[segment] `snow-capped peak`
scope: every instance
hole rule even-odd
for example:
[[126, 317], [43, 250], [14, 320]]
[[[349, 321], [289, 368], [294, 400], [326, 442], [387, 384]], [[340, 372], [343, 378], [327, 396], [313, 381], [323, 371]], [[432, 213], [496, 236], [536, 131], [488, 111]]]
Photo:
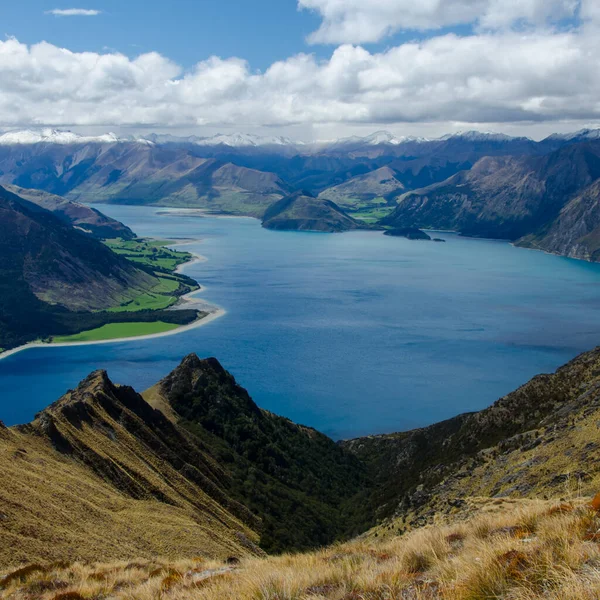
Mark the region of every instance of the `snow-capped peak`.
[[0, 145], [25, 145], [43, 143], [49, 143], [67, 145], [71, 144], [96, 143], [115, 143], [121, 141], [125, 141], [119, 138], [113, 133], [108, 133], [97, 136], [83, 136], [69, 131], [46, 128], [39, 130], [30, 130], [10, 131], [0, 135]]
[[275, 145], [278, 146], [297, 145], [298, 143], [288, 138], [280, 136], [261, 136], [250, 134], [238, 133], [232, 134], [218, 134], [212, 137], [198, 139], [195, 143], [199, 145], [211, 146], [224, 145], [234, 147], [255, 147]]
[[490, 131], [486, 131], [482, 132], [474, 130], [469, 131], [460, 131], [445, 135], [439, 138], [442, 142], [451, 139], [456, 139], [458, 138], [469, 141], [507, 141], [515, 139], [514, 137], [501, 133]]
[[552, 134], [546, 139], [553, 140], [561, 140], [570, 141], [576, 139], [600, 139], [600, 128], [587, 128], [571, 133], [560, 134], [558, 133]]

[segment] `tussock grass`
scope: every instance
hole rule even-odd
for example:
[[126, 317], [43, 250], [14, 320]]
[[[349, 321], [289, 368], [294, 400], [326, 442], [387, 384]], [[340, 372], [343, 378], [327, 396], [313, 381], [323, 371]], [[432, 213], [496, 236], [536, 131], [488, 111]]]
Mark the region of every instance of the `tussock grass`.
[[103, 597], [118, 600], [319, 600], [535, 600], [592, 600], [600, 597], [600, 545], [592, 538], [600, 529], [600, 514], [586, 501], [580, 500], [562, 504], [545, 501], [520, 503], [512, 501], [490, 503], [466, 520], [443, 526], [429, 526], [401, 536], [383, 538], [368, 536], [310, 553], [264, 558], [243, 558], [239, 561], [196, 559], [116, 562], [108, 564], [35, 565], [3, 574], [1, 597], [13, 600], [37, 599], [46, 600], [98, 600]]

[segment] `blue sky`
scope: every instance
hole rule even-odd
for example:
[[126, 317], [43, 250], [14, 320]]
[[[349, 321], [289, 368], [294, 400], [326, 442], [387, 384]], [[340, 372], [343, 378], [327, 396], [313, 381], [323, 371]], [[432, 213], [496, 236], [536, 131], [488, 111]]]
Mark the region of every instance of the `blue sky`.
[[[80, 1], [63, 3], [44, 0], [26, 0], [22, 2], [3, 2], [0, 11], [3, 34], [17, 37], [21, 41], [31, 44], [44, 40], [77, 51], [102, 51], [109, 47], [132, 57], [142, 52], [157, 51], [187, 67], [214, 54], [224, 57], [239, 56], [246, 58], [254, 68], [263, 69], [273, 62], [307, 49], [305, 37], [319, 25], [319, 17], [311, 11], [298, 11], [295, 0], [150, 0], [101, 0], [93, 2]], [[98, 17], [56, 17], [45, 12], [57, 8], [71, 7], [102, 10]], [[330, 48], [320, 47], [324, 55]]]
[[[133, 57], [143, 52], [156, 51], [189, 68], [199, 61], [214, 55], [225, 57], [244, 57], [253, 68], [263, 70], [277, 60], [282, 60], [300, 52], [309, 52], [325, 60], [336, 46], [328, 43], [307, 44], [307, 37], [320, 26], [321, 19], [314, 10], [300, 9], [296, 0], [168, 0], [107, 0], [58, 3], [54, 0], [28, 0], [20, 3], [5, 3], [0, 9], [0, 21], [4, 27], [3, 35], [16, 37], [19, 41], [31, 44], [44, 40], [77, 52], [114, 50]], [[409, 40], [431, 37], [432, 33], [412, 30], [393, 34], [380, 41], [365, 44], [371, 51], [380, 51]], [[58, 17], [48, 14], [52, 9], [69, 7], [73, 4], [78, 8], [102, 11], [97, 17]], [[468, 25], [459, 25], [435, 31], [435, 35], [447, 32], [468, 33], [473, 29]]]
[[[30, 0], [2, 4], [0, 10], [4, 36], [0, 41], [0, 128], [45, 126], [111, 129], [210, 131], [232, 130], [281, 132], [306, 137], [327, 137], [385, 129], [398, 133], [429, 135], [472, 128], [539, 135], [597, 123], [600, 119], [598, 69], [600, 61], [600, 4], [599, 0], [242, 0], [85, 0], [58, 4], [53, 0]], [[96, 16], [54, 16], [54, 9], [95, 10]]]

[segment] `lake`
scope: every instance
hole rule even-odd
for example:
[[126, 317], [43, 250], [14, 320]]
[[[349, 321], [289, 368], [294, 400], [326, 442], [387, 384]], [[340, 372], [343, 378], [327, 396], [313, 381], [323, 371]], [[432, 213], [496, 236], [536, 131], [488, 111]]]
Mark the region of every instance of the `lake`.
[[402, 430], [428, 424], [463, 412], [482, 409], [538, 373], [551, 371], [582, 351], [593, 348], [600, 338], [600, 266], [514, 247], [504, 242], [464, 238], [445, 233], [446, 244], [387, 237], [378, 232], [323, 234], [266, 231], [253, 219], [160, 214], [165, 209], [103, 205], [97, 208], [127, 224], [140, 235], [167, 238], [192, 238], [202, 240], [181, 248], [205, 256], [207, 261], [192, 264], [184, 271], [205, 287], [201, 298], [226, 310], [226, 315], [204, 326], [171, 337], [80, 347], [29, 349], [0, 361], [0, 419], [7, 424], [24, 423], [95, 369], [106, 369], [114, 382], [130, 384], [141, 392], [174, 368], [187, 353], [217, 357], [262, 407], [340, 438]]

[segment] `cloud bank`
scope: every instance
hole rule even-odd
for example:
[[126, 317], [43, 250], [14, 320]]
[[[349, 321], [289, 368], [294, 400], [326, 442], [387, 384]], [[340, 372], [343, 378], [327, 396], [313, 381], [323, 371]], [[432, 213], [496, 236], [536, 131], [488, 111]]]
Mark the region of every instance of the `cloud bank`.
[[[547, 122], [566, 119], [587, 122], [600, 120], [600, 12], [595, 0], [585, 0], [580, 9], [581, 24], [571, 29], [494, 27], [465, 36], [439, 35], [376, 52], [345, 43], [336, 48], [328, 59], [320, 61], [311, 54], [299, 54], [273, 64], [263, 72], [255, 72], [244, 59], [211, 57], [187, 71], [158, 53], [143, 54], [133, 59], [118, 53], [73, 52], [45, 42], [28, 46], [15, 39], [0, 40], [0, 127], [40, 126], [83, 126], [186, 127], [231, 125], [240, 128], [310, 124], [386, 124], [435, 122], [498, 123]], [[479, 5], [479, 22], [499, 23], [496, 0], [420, 0], [423, 23], [432, 28], [460, 18], [461, 13]], [[547, 14], [561, 15], [573, 10], [566, 0], [503, 0], [503, 5], [522, 17], [546, 19]], [[359, 1], [300, 0], [305, 5], [360, 7]], [[373, 5], [395, 8], [405, 0], [377, 0]], [[403, 15], [404, 23], [418, 23], [414, 2], [412, 13]]]
[[63, 16], [96, 16], [101, 14], [101, 10], [89, 9], [69, 8], [71, 9], [53, 9], [45, 12], [50, 15], [65, 17]]
[[[311, 43], [361, 43], [376, 42], [400, 30], [412, 30], [427, 31], [456, 25], [473, 24], [479, 29], [490, 30], [509, 28], [516, 25], [536, 26], [575, 17], [581, 3], [577, 0], [367, 0], [298, 0], [298, 8], [316, 11], [322, 18], [322, 26], [308, 38]], [[591, 6], [593, 0], [587, 0]]]

